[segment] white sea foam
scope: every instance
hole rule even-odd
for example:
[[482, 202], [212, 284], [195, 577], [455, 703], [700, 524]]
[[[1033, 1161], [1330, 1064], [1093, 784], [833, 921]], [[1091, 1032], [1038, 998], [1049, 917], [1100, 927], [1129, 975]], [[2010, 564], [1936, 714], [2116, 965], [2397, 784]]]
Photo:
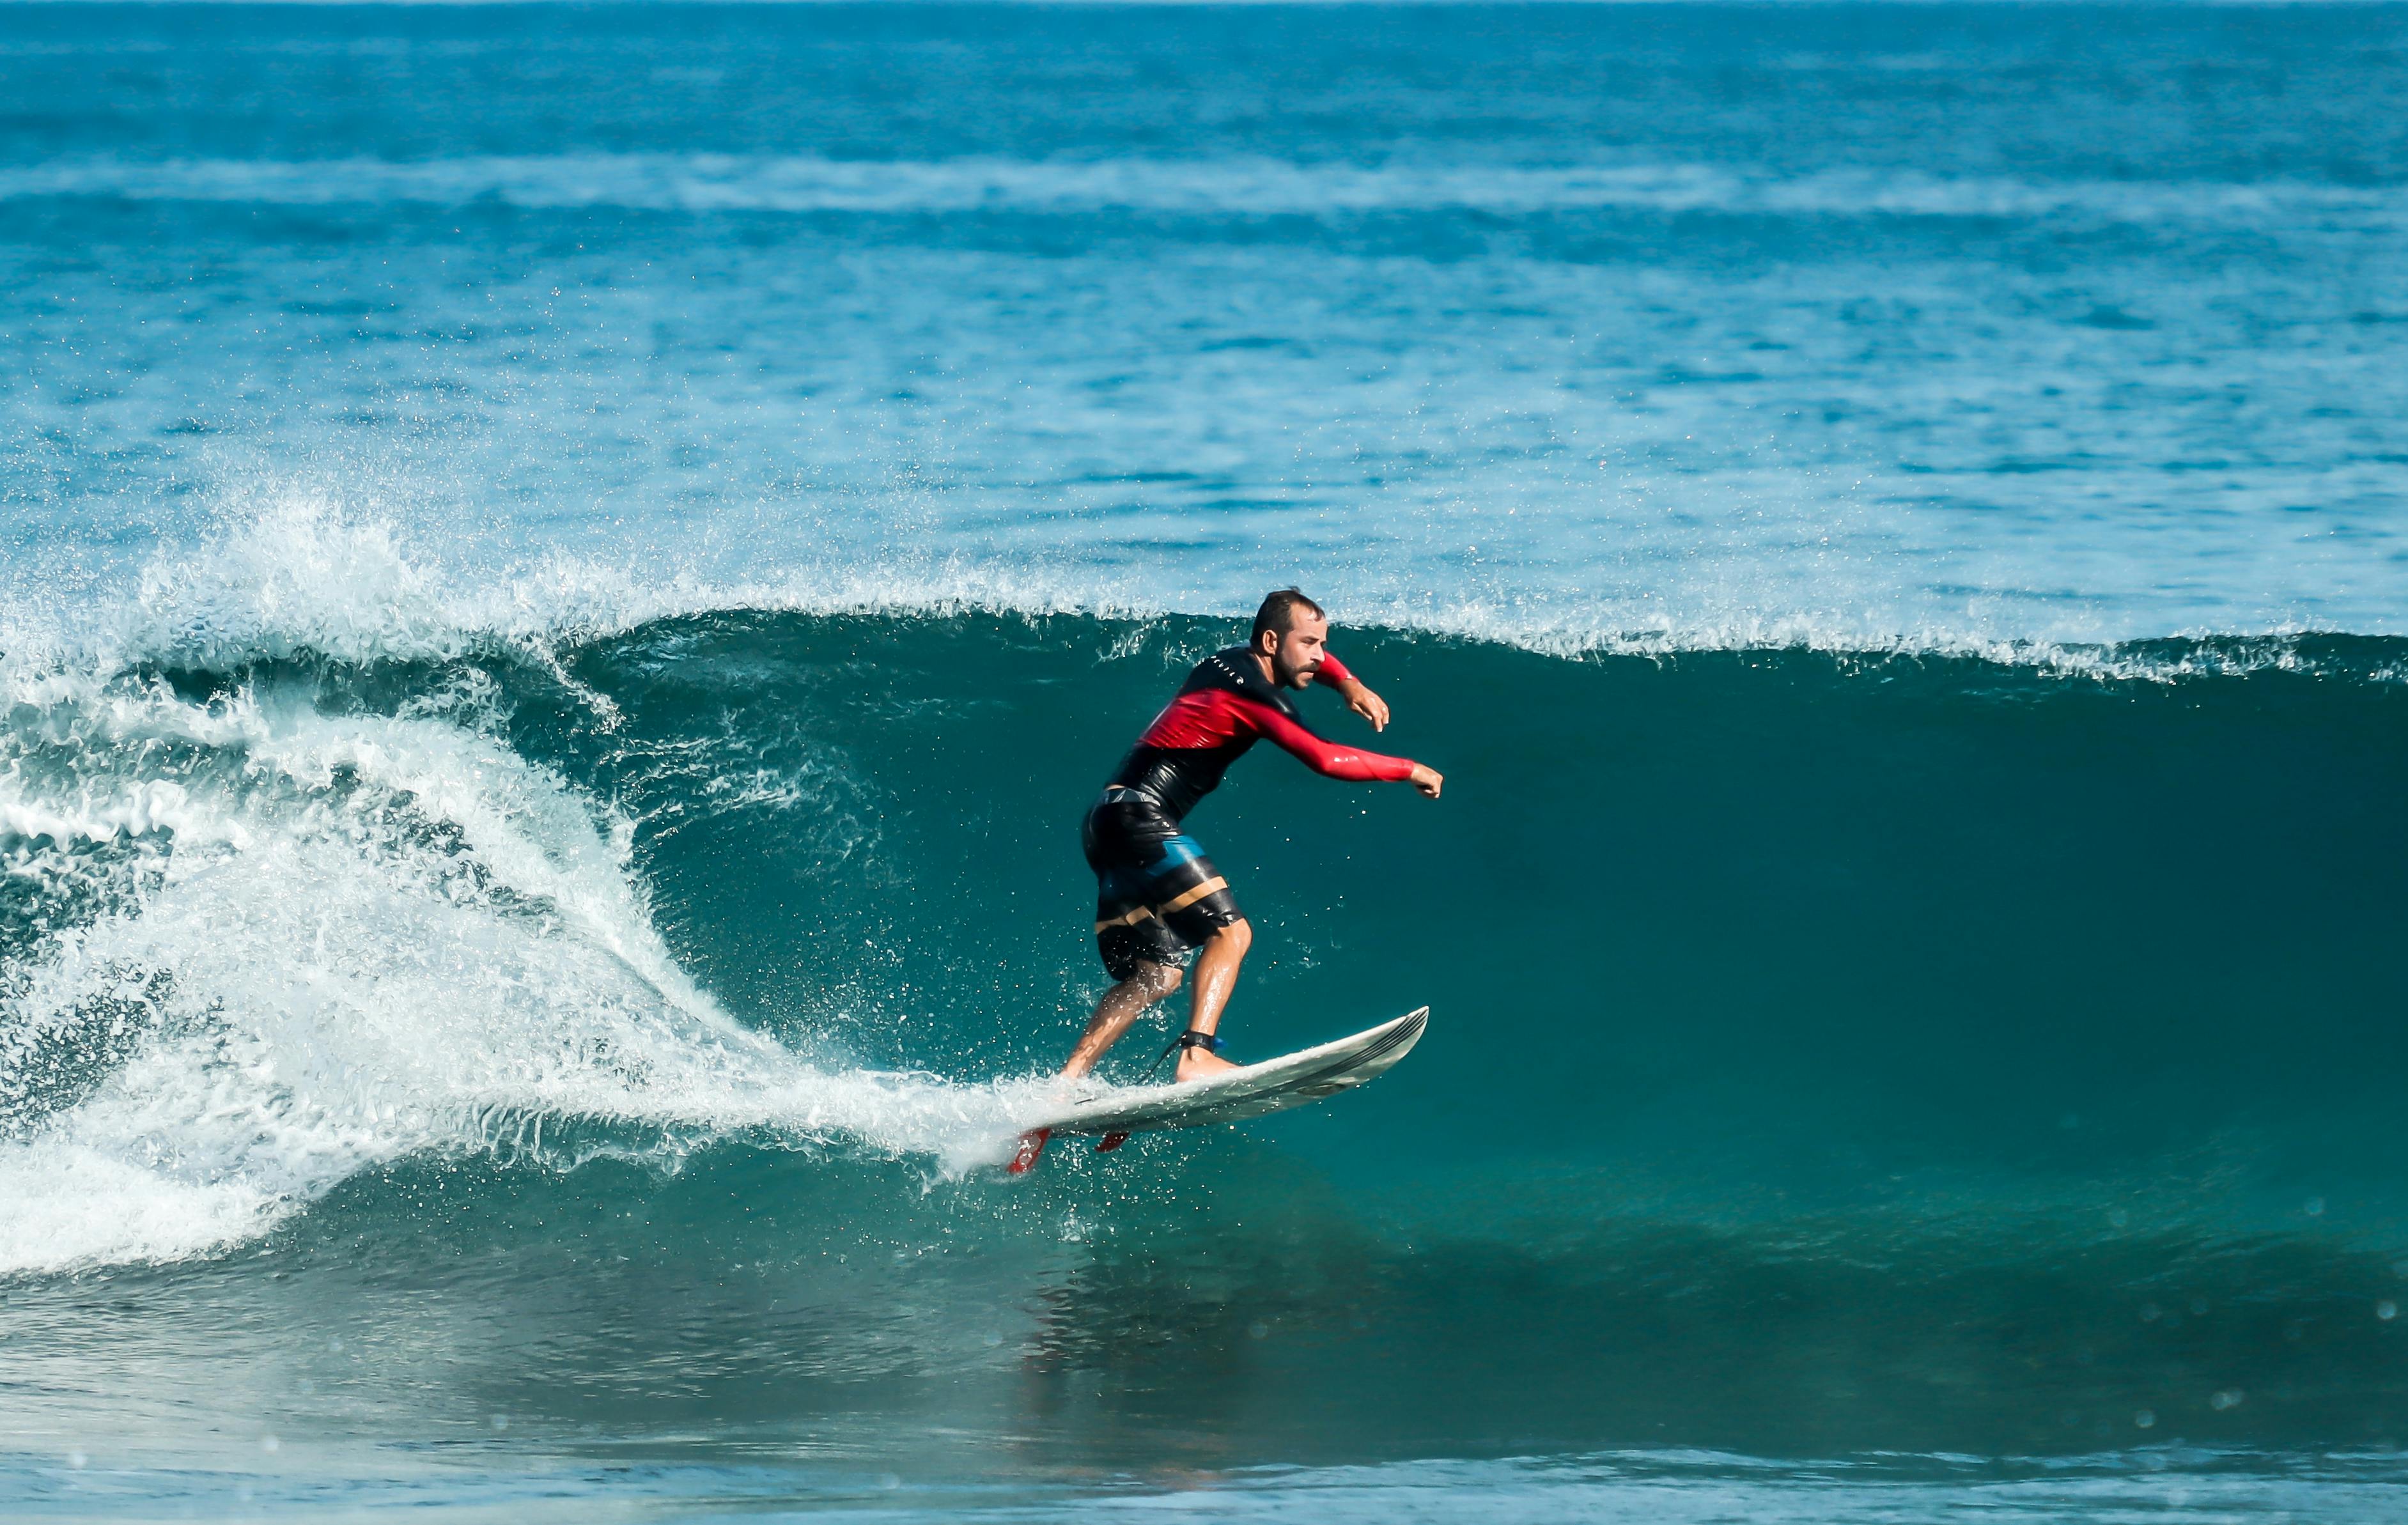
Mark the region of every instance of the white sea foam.
[[1185, 215], [1322, 216], [1459, 209], [1508, 215], [1615, 208], [1653, 212], [2009, 219], [2069, 218], [2120, 223], [2254, 221], [2308, 214], [2396, 221], [2408, 205], [2397, 190], [2293, 181], [2040, 181], [2003, 177], [1947, 177], [1909, 170], [1844, 169], [1793, 175], [1699, 164], [1632, 162], [1555, 166], [1393, 161], [1383, 164], [1302, 164], [1255, 157], [872, 161], [783, 155], [588, 153], [542, 156], [477, 156], [410, 162], [353, 158], [311, 161], [79, 158], [0, 169], [0, 199], [66, 195], [306, 206], [406, 203], [452, 207], [485, 199], [530, 208], [606, 207], [670, 212], [953, 214], [982, 212], [1085, 213], [1112, 208]]
[[[739, 1130], [934, 1157], [954, 1168], [996, 1151], [1020, 1092], [819, 1066], [736, 1023], [685, 976], [652, 929], [624, 833], [549, 772], [526, 762], [457, 716], [325, 716], [303, 694], [255, 693], [204, 706], [160, 689], [105, 684], [0, 738], [0, 867], [105, 896], [103, 913], [50, 939], [0, 1005], [0, 1106], [16, 1135], [0, 1146], [0, 1273], [206, 1253], [256, 1235], [359, 1171], [413, 1153], [540, 1145], [547, 1119], [605, 1119], [654, 1136], [659, 1156]], [[79, 848], [145, 837], [147, 874], [78, 860]]]

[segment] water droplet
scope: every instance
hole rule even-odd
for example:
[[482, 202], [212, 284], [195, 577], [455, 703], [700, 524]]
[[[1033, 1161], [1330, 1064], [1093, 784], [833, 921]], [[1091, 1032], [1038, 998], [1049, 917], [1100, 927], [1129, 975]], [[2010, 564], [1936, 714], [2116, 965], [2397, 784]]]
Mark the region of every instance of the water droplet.
[[2396, 1318], [2399, 1310], [2396, 1302], [2386, 1299], [2376, 1302], [2375, 1313], [2378, 1319], [2388, 1321]]
[[496, 1413], [491, 1416], [489, 1421], [492, 1429], [496, 1432], [506, 1431], [509, 1426], [509, 1418], [506, 1414]]
[[280, 1441], [279, 1437], [271, 1433], [262, 1437], [260, 1445], [263, 1451], [272, 1453], [280, 1449]]
[[2240, 1405], [2245, 1400], [2245, 1393], [2240, 1389], [2217, 1390], [2210, 1399], [2211, 1407], [2218, 1411], [2228, 1410]]
[[67, 1465], [73, 1470], [81, 1470], [89, 1464], [90, 1458], [86, 1452], [75, 1450], [67, 1453], [66, 1460]]
[[893, 1490], [900, 1488], [901, 1480], [898, 1475], [891, 1473], [882, 1473], [876, 1478], [877, 1486], [883, 1490]]
[[2143, 1429], [2153, 1428], [2157, 1420], [2154, 1411], [2144, 1408], [2137, 1411], [2134, 1416], [2134, 1422], [2137, 1427]]
[[2326, 1207], [2326, 1200], [2319, 1196], [2307, 1199], [2302, 1209], [2307, 1217], [2319, 1217], [2324, 1214]]
[[1250, 1337], [1257, 1340], [1266, 1339], [1269, 1332], [1268, 1324], [1262, 1321], [1255, 1321], [1250, 1325], [1248, 1331]]

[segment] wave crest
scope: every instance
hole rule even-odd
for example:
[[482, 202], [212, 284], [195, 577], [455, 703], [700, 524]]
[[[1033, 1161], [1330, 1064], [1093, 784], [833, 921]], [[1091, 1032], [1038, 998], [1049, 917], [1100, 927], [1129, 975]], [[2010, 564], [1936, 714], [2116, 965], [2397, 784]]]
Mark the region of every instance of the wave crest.
[[[770, 576], [718, 577], [674, 567], [647, 578], [622, 561], [553, 552], [448, 566], [422, 555], [394, 519], [352, 510], [331, 493], [291, 488], [268, 492], [256, 509], [225, 517], [195, 544], [160, 549], [122, 591], [70, 600], [22, 582], [0, 614], [0, 681], [14, 701], [40, 705], [93, 693], [116, 675], [170, 670], [232, 675], [257, 663], [320, 658], [359, 666], [499, 654], [538, 662], [566, 682], [559, 652], [666, 619], [739, 612], [820, 616], [939, 617], [972, 612], [1031, 619], [1087, 617], [1132, 624], [1173, 617], [1243, 618], [1250, 610], [1206, 596], [1156, 598], [1096, 568], [1018, 563], [899, 550], [876, 563], [849, 561], [791, 566]], [[1965, 658], [2009, 667], [2108, 679], [2166, 682], [2268, 670], [2314, 672], [2356, 682], [2397, 683], [2408, 670], [2393, 638], [2298, 626], [2092, 643], [2005, 636], [1971, 624], [1885, 629], [1842, 610], [1774, 610], [1705, 604], [1686, 617], [1607, 597], [1440, 598], [1392, 588], [1343, 587], [1326, 595], [1346, 626], [1484, 642], [1570, 659], [1804, 650], [1866, 660]]]

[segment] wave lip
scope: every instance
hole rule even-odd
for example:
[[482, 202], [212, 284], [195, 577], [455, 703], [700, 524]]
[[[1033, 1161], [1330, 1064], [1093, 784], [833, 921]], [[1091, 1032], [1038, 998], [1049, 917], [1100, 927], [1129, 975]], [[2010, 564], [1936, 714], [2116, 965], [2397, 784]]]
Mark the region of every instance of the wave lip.
[[2005, 177], [1951, 177], [1909, 170], [1838, 169], [1798, 175], [1671, 161], [1556, 166], [1395, 162], [1375, 165], [1297, 163], [1261, 157], [1043, 160], [978, 157], [943, 160], [842, 160], [817, 155], [600, 153], [493, 155], [423, 161], [81, 158], [0, 168], [0, 200], [70, 196], [317, 207], [383, 203], [457, 207], [486, 199], [526, 208], [603, 208], [682, 213], [856, 214], [1085, 213], [1117, 209], [1165, 214], [1334, 217], [1451, 210], [1515, 215], [1615, 210], [1679, 214], [2016, 220], [2071, 219], [2099, 223], [2246, 223], [2316, 214], [2397, 227], [2408, 207], [2401, 189], [2338, 186], [2307, 181], [2032, 180]]

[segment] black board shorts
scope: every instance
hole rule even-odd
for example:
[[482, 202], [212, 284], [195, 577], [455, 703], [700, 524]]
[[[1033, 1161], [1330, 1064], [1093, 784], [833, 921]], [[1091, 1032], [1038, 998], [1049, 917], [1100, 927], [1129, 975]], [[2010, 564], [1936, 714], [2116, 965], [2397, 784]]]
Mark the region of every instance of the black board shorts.
[[1175, 966], [1194, 948], [1242, 917], [1226, 883], [1195, 839], [1185, 834], [1154, 797], [1139, 791], [1110, 788], [1086, 815], [1082, 833], [1084, 853], [1099, 882], [1096, 931], [1101, 959], [1114, 981], [1128, 979], [1142, 962]]

